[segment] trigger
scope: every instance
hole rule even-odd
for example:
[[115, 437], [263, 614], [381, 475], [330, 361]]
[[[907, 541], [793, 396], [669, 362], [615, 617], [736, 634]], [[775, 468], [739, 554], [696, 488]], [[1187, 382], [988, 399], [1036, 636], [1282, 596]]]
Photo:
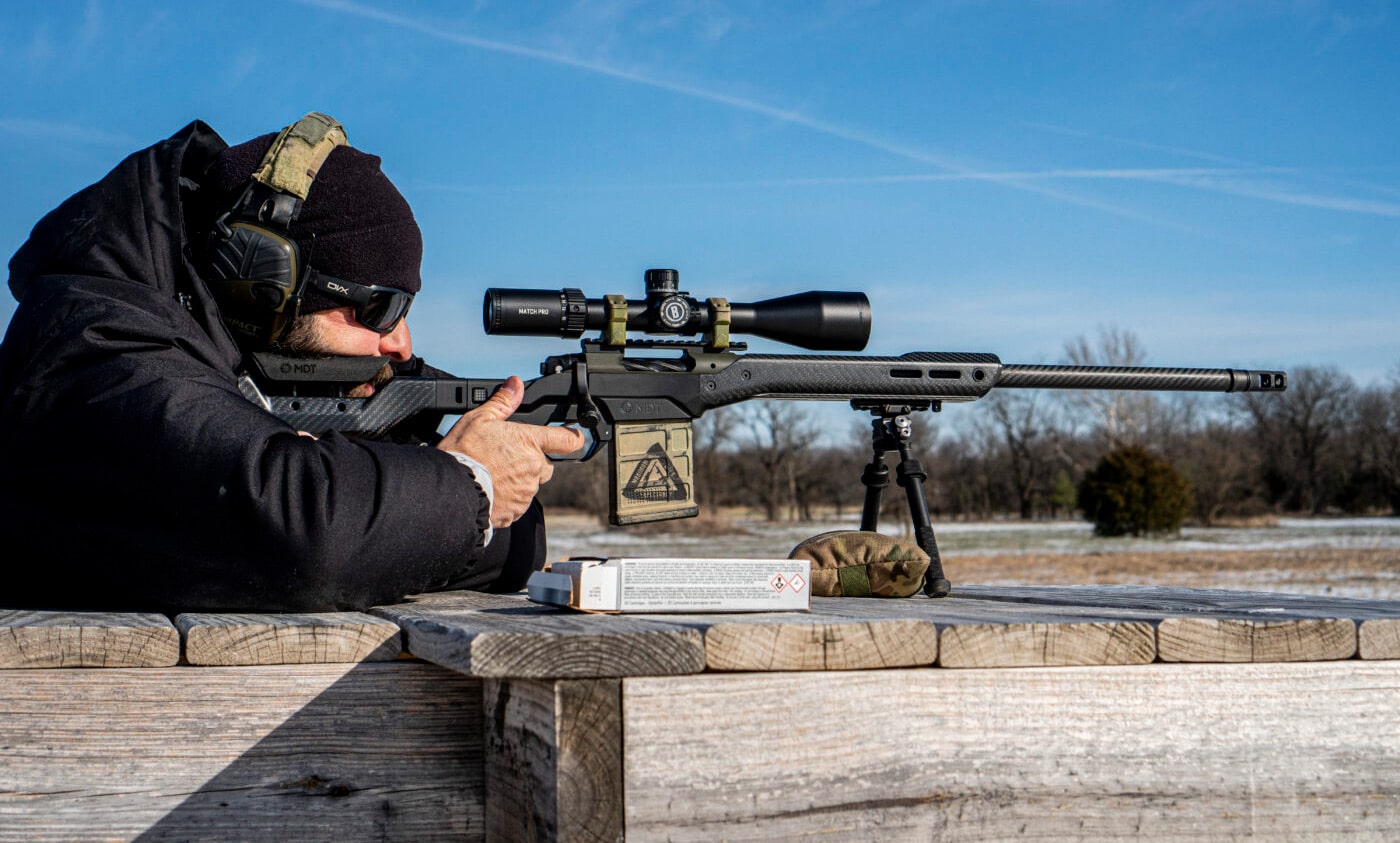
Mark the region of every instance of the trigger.
[[593, 458], [606, 444], [606, 440], [599, 437], [594, 427], [583, 427], [580, 431], [585, 437], [586, 441], [583, 447], [568, 454], [547, 454], [547, 458], [552, 462], [583, 462]]

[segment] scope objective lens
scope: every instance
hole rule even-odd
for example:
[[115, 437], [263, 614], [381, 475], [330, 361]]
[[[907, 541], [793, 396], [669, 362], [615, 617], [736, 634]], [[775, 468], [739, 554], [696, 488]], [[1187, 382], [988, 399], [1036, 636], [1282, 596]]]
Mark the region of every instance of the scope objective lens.
[[486, 291], [483, 307], [483, 325], [486, 333], [492, 335], [514, 335], [579, 337], [584, 330], [587, 314], [586, 299], [579, 289], [558, 289], [554, 290], [534, 289], [491, 288]]

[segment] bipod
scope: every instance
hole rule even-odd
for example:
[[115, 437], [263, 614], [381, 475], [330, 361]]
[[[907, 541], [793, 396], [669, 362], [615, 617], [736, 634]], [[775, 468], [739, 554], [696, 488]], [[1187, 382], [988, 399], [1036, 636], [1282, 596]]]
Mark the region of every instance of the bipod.
[[896, 483], [905, 490], [916, 542], [929, 557], [929, 567], [925, 576], [924, 593], [931, 597], [943, 597], [949, 594], [952, 584], [945, 578], [935, 536], [928, 513], [927, 501], [923, 484], [928, 475], [919, 461], [913, 457], [910, 445], [912, 434], [911, 412], [929, 409], [932, 402], [893, 405], [852, 401], [852, 406], [859, 410], [869, 410], [875, 417], [872, 422], [872, 461], [866, 467], [861, 480], [866, 489], [860, 530], [877, 531], [883, 490], [889, 485], [889, 470], [885, 462], [885, 454], [894, 452], [899, 455], [896, 471]]

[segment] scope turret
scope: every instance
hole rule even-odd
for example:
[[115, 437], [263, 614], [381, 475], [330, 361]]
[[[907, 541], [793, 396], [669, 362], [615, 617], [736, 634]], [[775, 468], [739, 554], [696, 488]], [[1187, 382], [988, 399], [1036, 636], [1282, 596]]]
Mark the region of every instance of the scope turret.
[[865, 348], [871, 330], [871, 310], [865, 293], [812, 291], [751, 303], [737, 303], [715, 298], [700, 301], [679, 289], [679, 273], [673, 269], [649, 269], [645, 275], [646, 299], [631, 300], [619, 295], [590, 300], [579, 288], [545, 289], [490, 288], [486, 291], [483, 307], [483, 323], [487, 335], [557, 336], [576, 339], [588, 330], [602, 331], [609, 345], [624, 343], [613, 332], [628, 331], [652, 334], [726, 336], [730, 334], [748, 334], [812, 350], [859, 351]]

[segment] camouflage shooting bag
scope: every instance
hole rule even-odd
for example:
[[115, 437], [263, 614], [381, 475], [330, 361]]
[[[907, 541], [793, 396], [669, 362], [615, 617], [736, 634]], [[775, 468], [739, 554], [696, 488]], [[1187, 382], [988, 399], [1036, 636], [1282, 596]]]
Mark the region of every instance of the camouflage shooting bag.
[[807, 539], [793, 549], [788, 558], [808, 559], [811, 564], [811, 592], [814, 596], [909, 597], [921, 589], [929, 563], [929, 556], [915, 544], [875, 532], [844, 530], [825, 533]]

